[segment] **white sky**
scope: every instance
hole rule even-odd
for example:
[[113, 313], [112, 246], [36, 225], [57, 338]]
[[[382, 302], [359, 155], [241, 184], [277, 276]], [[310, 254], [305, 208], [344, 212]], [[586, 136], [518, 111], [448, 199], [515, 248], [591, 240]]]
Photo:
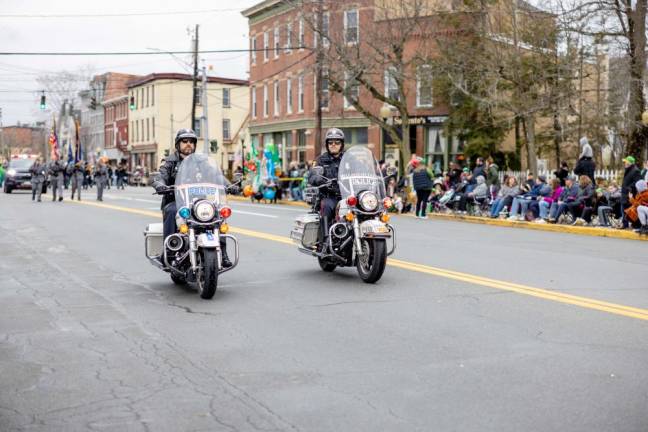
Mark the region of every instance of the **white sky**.
[[[262, 0], [190, 0], [182, 1], [160, 0], [113, 0], [105, 2], [72, 0], [59, 1], [43, 0], [0, 0], [0, 52], [101, 52], [146, 51], [150, 49], [190, 51], [190, 39], [186, 28], [200, 24], [200, 50], [248, 49], [248, 22], [239, 12]], [[2, 111], [2, 125], [12, 125], [19, 121], [31, 123], [48, 115], [38, 109], [40, 94], [35, 78], [40, 74], [64, 70], [75, 72], [81, 68], [90, 66], [95, 74], [109, 71], [140, 74], [159, 72], [191, 72], [167, 54], [152, 56], [131, 56], [55, 57], [0, 56], [0, 107]], [[247, 79], [248, 53], [204, 54], [207, 65], [214, 65], [210, 75]], [[217, 10], [217, 12], [185, 14], [114, 17], [77, 17], [69, 18], [53, 17], [41, 18], [7, 17], [6, 15], [120, 14], [194, 11]], [[87, 88], [87, 83], [79, 82], [79, 89]], [[179, 56], [186, 61], [190, 61], [190, 56]]]

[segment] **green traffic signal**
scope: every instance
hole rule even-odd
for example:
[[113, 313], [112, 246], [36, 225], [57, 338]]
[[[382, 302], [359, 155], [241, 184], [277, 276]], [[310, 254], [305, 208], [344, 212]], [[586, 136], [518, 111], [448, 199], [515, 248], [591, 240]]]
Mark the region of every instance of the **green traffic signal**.
[[43, 94], [40, 99], [40, 108], [41, 110], [45, 110], [46, 108], [46, 96]]

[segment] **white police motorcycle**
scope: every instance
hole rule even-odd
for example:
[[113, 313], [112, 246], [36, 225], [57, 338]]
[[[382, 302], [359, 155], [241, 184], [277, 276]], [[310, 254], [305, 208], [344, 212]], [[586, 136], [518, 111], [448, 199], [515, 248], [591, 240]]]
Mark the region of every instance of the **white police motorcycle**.
[[[176, 217], [177, 232], [163, 240], [163, 223], [149, 224], [144, 232], [146, 257], [157, 267], [170, 274], [172, 280], [177, 284], [195, 283], [202, 299], [212, 299], [217, 289], [219, 275], [233, 269], [238, 264], [239, 258], [238, 240], [228, 233], [229, 227], [226, 221], [232, 214], [231, 208], [227, 206], [226, 189], [226, 181], [218, 165], [205, 154], [194, 153], [183, 160], [178, 169], [174, 189], [177, 211]], [[230, 268], [222, 267], [222, 255], [220, 241], [222, 237], [234, 244], [234, 259]]]
[[[392, 206], [390, 198], [386, 197], [384, 181], [377, 163], [370, 150], [362, 146], [353, 146], [344, 153], [341, 160], [337, 179], [329, 179], [322, 185], [305, 189], [305, 199], [312, 207], [309, 213], [297, 217], [291, 232], [291, 238], [297, 245], [299, 251], [317, 258], [321, 269], [326, 272], [332, 272], [336, 267], [355, 266], [361, 279], [368, 283], [374, 283], [380, 279], [385, 269], [387, 257], [394, 253], [396, 243], [394, 227], [388, 223], [390, 218], [386, 211]], [[333, 184], [338, 183], [342, 199], [337, 205], [335, 221], [328, 228], [328, 235], [326, 244], [320, 244], [318, 233], [320, 229], [320, 196], [319, 189]], [[322, 171], [314, 169], [311, 175], [322, 176]]]

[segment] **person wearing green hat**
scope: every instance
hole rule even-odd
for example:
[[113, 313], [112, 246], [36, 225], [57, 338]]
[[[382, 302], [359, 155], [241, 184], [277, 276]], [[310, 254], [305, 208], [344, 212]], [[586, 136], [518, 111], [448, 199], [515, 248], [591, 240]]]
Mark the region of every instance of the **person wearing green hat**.
[[[635, 185], [637, 181], [641, 180], [641, 173], [639, 169], [636, 165], [636, 159], [632, 156], [627, 156], [623, 161], [625, 169], [622, 183], [621, 198], [621, 203], [623, 211], [630, 206], [630, 196], [636, 193]], [[623, 212], [623, 228], [628, 228], [629, 224], [627, 217], [625, 216], [625, 212]]]

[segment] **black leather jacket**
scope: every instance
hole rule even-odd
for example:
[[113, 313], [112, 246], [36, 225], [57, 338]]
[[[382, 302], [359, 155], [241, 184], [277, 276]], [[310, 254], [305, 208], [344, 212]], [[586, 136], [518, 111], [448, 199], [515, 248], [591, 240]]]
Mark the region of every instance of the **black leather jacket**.
[[[336, 156], [331, 155], [329, 152], [325, 152], [316, 159], [315, 166], [321, 166], [324, 170], [323, 176], [329, 179], [333, 179], [337, 180], [339, 168], [343, 153], [342, 151]], [[330, 187], [320, 189], [320, 193], [324, 196], [333, 198], [340, 199], [340, 193], [338, 184], [335, 181]], [[327, 182], [328, 181], [320, 176], [317, 176], [311, 173], [308, 180], [310, 185], [319, 186]]]
[[[162, 164], [159, 169], [159, 173], [155, 177], [152, 186], [157, 189], [158, 186], [175, 186], [175, 180], [179, 166], [182, 161], [179, 156], [178, 152], [174, 152], [174, 153], [162, 160]], [[168, 204], [175, 201], [175, 193], [163, 194], [162, 207], [163, 208]]]

